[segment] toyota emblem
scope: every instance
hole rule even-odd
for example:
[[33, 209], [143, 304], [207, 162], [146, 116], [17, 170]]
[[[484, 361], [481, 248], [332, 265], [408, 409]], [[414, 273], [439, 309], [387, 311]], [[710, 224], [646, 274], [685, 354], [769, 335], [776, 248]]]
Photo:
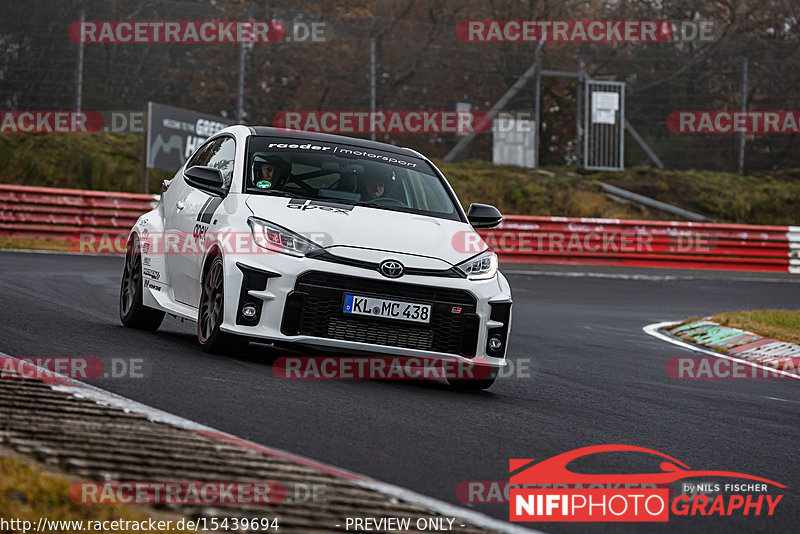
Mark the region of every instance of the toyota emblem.
[[378, 269], [381, 274], [386, 277], [391, 278], [397, 278], [401, 277], [404, 273], [404, 268], [403, 264], [396, 260], [385, 260], [379, 265]]

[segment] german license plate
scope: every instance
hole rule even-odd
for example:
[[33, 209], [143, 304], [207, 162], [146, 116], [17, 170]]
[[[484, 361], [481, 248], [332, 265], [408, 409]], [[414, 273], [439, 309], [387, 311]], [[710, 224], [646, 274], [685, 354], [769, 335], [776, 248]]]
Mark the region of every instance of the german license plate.
[[345, 297], [343, 309], [345, 314], [395, 319], [421, 323], [429, 323], [431, 316], [431, 306], [427, 305], [360, 296], [348, 294]]

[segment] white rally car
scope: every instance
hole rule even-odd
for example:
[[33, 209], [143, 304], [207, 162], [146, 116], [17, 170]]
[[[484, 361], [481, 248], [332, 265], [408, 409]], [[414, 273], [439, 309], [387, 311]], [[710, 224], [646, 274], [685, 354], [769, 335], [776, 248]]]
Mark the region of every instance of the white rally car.
[[469, 362], [486, 372], [479, 379], [447, 378], [454, 385], [477, 389], [490, 387], [505, 362], [512, 302], [509, 284], [499, 271], [497, 258], [473, 228], [495, 227], [503, 216], [492, 206], [473, 204], [466, 215], [443, 175], [427, 158], [413, 150], [376, 142], [331, 135], [238, 125], [226, 128], [207, 140], [164, 187], [159, 206], [141, 216], [130, 233], [120, 295], [120, 318], [127, 327], [157, 330], [165, 313], [195, 321], [200, 347], [209, 352], [240, 350], [251, 339], [286, 345], [396, 356]]

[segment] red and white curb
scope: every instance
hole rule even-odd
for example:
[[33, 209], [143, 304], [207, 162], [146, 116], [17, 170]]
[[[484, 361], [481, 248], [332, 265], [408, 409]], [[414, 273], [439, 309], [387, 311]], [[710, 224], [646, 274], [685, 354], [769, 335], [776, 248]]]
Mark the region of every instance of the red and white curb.
[[[666, 334], [660, 331], [673, 328], [681, 323], [681, 321], [667, 321], [643, 326], [643, 331], [649, 335], [692, 351], [731, 361], [745, 364], [774, 375], [779, 375], [786, 378], [800, 379], [800, 374], [783, 370], [773, 365], [764, 365], [764, 363], [773, 364], [777, 363], [774, 358], [780, 353], [781, 358], [800, 356], [800, 346], [765, 338], [751, 333], [736, 329], [741, 336], [755, 336], [761, 338], [762, 342], [756, 341], [742, 346], [735, 356], [730, 356], [717, 351], [704, 348], [692, 343], [686, 342]], [[775, 351], [769, 354], [766, 359], [763, 351], [755, 352], [767, 345], [771, 345], [771, 349]], [[793, 347], [785, 347], [789, 344]], [[730, 353], [737, 349], [731, 349]]]
[[285, 451], [265, 446], [163, 411], [94, 386], [53, 372], [29, 362], [0, 352], [0, 369], [7, 368], [21, 369], [47, 377], [45, 383], [54, 390], [70, 394], [78, 398], [89, 399], [101, 405], [119, 408], [126, 412], [141, 415], [153, 422], [160, 423], [200, 434], [211, 439], [239, 446], [315, 469], [332, 477], [346, 480], [352, 483], [402, 501], [423, 507], [440, 515], [459, 518], [475, 526], [497, 532], [509, 534], [544, 534], [540, 531], [528, 529], [484, 515], [478, 512], [444, 502], [404, 488], [376, 480], [366, 476]]

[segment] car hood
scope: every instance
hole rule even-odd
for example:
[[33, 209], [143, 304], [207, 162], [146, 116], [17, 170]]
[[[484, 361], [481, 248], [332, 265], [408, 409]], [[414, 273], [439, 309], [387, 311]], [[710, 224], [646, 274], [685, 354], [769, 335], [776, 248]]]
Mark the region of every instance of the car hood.
[[[273, 196], [249, 195], [245, 202], [256, 217], [272, 222], [311, 239], [335, 254], [362, 260], [367, 250], [403, 254], [405, 261], [416, 256], [420, 257], [419, 266], [432, 267], [430, 260], [435, 259], [454, 266], [488, 248], [468, 223], [368, 207], [339, 204], [334, 201], [310, 200]], [[417, 263], [411, 260], [407, 267]]]

